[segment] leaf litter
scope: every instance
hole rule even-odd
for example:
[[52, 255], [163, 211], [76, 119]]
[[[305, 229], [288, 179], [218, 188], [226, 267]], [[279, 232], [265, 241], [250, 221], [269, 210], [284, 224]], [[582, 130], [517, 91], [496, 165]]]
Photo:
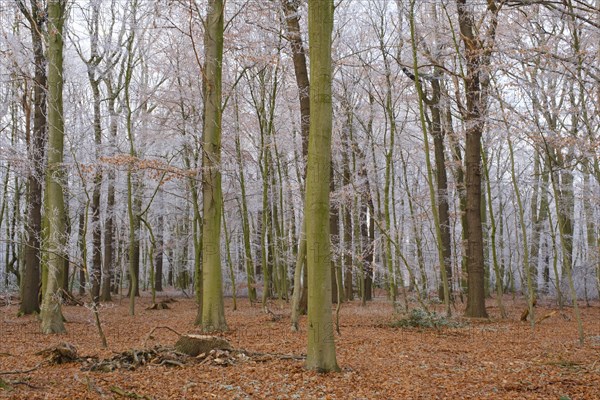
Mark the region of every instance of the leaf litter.
[[[518, 321], [526, 302], [505, 298], [510, 317], [502, 320], [490, 300], [490, 320], [445, 319], [440, 304], [434, 313], [424, 314], [415, 302], [410, 313], [399, 316], [384, 298], [377, 298], [364, 307], [358, 302], [343, 303], [340, 314], [340, 335], [335, 336], [338, 362], [343, 371], [324, 375], [304, 369], [304, 354], [306, 350], [306, 316], [300, 322], [300, 333], [290, 331], [289, 304], [274, 301], [269, 307], [281, 318], [267, 318], [259, 305], [250, 305], [246, 299], [238, 299], [238, 311], [232, 311], [232, 299], [226, 299], [226, 316], [230, 331], [219, 336], [231, 343], [231, 350], [214, 349], [193, 357], [178, 352], [173, 346], [179, 337], [178, 332], [201, 333], [193, 324], [197, 310], [193, 300], [181, 298], [169, 303], [170, 309], [145, 310], [153, 304], [148, 296], [138, 299], [137, 316], [129, 317], [126, 302], [117, 300], [101, 308], [100, 315], [110, 347], [102, 350], [91, 313], [86, 307], [71, 305], [63, 307], [68, 332], [61, 335], [41, 335], [36, 316], [17, 317], [18, 304], [12, 301], [0, 308], [0, 398], [21, 399], [54, 399], [77, 398], [93, 399], [128, 398], [151, 399], [370, 399], [435, 398], [490, 399], [600, 399], [600, 303], [581, 308], [587, 336], [584, 346], [578, 345], [576, 321], [567, 307], [544, 320], [532, 331], [529, 323]], [[550, 302], [539, 302], [535, 316], [549, 315], [557, 310]], [[172, 327], [164, 329], [148, 334], [156, 326]]]

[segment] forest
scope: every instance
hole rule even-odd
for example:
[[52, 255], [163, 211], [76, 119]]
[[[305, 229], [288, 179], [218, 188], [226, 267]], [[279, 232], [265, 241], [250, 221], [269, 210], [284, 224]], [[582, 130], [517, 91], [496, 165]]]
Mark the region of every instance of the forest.
[[1, 0], [0, 17], [0, 399], [121, 398], [152, 399], [207, 398], [356, 399], [463, 398], [600, 399], [600, 0]]

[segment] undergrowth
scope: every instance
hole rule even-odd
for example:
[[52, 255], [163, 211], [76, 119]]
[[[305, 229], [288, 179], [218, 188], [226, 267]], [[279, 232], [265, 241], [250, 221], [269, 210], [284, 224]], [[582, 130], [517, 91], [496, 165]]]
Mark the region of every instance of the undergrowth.
[[406, 328], [410, 327], [417, 328], [441, 328], [445, 327], [450, 328], [460, 328], [465, 326], [465, 324], [455, 320], [436, 313], [437, 312], [429, 312], [419, 308], [415, 308], [410, 311], [407, 316], [404, 317], [391, 323], [392, 327]]

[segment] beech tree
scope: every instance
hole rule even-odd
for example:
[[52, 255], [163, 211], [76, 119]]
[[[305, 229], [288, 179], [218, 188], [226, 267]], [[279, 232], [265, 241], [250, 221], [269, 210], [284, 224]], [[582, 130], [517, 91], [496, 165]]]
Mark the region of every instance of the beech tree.
[[[528, 0], [427, 2], [376, 0], [338, 3], [335, 30], [319, 24], [328, 21], [331, 4], [311, 2], [311, 24], [311, 79], [307, 65], [307, 3], [297, 0], [226, 2], [85, 1], [74, 3], [65, 30], [70, 40], [65, 43], [63, 128], [59, 125], [56, 74], [51, 88], [44, 80], [58, 68], [54, 38], [58, 32], [44, 13], [63, 1], [18, 0], [1, 4], [0, 43], [0, 280], [6, 291], [21, 290], [21, 315], [39, 311], [39, 286], [56, 304], [60, 290], [92, 288], [94, 301], [110, 301], [112, 291], [131, 296], [132, 312], [137, 292], [175, 289], [194, 297], [199, 306], [196, 322], [207, 330], [226, 330], [224, 296], [248, 297], [252, 303], [262, 294], [266, 313], [290, 295], [288, 283], [294, 282], [291, 326], [301, 330], [309, 283], [315, 282], [310, 321], [326, 317], [331, 310], [323, 295], [334, 301], [356, 298], [364, 305], [384, 290], [397, 307], [435, 309], [428, 300], [436, 293], [450, 306], [461, 300], [468, 316], [485, 317], [486, 295], [499, 305], [488, 311], [501, 314], [505, 293], [527, 293], [531, 314], [536, 295], [552, 296], [560, 307], [577, 307], [577, 299], [592, 300], [599, 293], [598, 232], [600, 174], [598, 164], [598, 2]], [[312, 174], [306, 171], [312, 92], [318, 118], [313, 127]], [[329, 335], [328, 319], [317, 333], [321, 339]], [[344, 283], [344, 296], [332, 289], [334, 284]], [[329, 49], [328, 64], [318, 60]], [[61, 191], [64, 210], [56, 206]], [[63, 150], [57, 136], [62, 131]]]
[[48, 5], [48, 149], [46, 184], [46, 196], [45, 213], [47, 221], [48, 236], [46, 248], [47, 254], [47, 281], [41, 307], [41, 327], [43, 333], [60, 333], [65, 331], [61, 306], [61, 290], [64, 271], [64, 260], [67, 241], [65, 219], [64, 187], [66, 176], [66, 172], [63, 165], [64, 135], [63, 94], [63, 29], [66, 16], [66, 0], [49, 0]]
[[24, 251], [25, 262], [21, 278], [21, 302], [19, 314], [30, 314], [39, 311], [40, 255], [42, 228], [42, 194], [44, 170], [45, 147], [47, 139], [47, 126], [46, 119], [47, 109], [46, 100], [47, 80], [43, 33], [45, 27], [44, 4], [37, 1], [32, 1], [30, 10], [23, 1], [19, 0], [16, 4], [29, 22], [34, 56], [34, 92], [33, 96], [34, 104], [33, 134], [28, 147], [28, 151], [32, 166], [28, 179], [27, 204], [27, 241]]
[[309, 44], [310, 66], [310, 102], [311, 114], [309, 136], [305, 207], [308, 281], [308, 335], [307, 368], [324, 372], [339, 370], [336, 359], [331, 308], [331, 252], [329, 216], [330, 212], [329, 190], [330, 184], [331, 152], [332, 122], [332, 104], [331, 83], [332, 77], [331, 54], [331, 38], [333, 26], [333, 1], [311, 0], [309, 4]]
[[[282, 0], [282, 6], [287, 30], [288, 40], [291, 46], [294, 74], [298, 91], [300, 110], [301, 153], [303, 160], [307, 157], [310, 122], [310, 98], [309, 94], [310, 84], [307, 66], [306, 54], [300, 26], [300, 15], [299, 0]], [[302, 222], [294, 273], [294, 286], [291, 306], [292, 310], [291, 323], [293, 332], [298, 330], [298, 320], [301, 314], [306, 314], [307, 300], [307, 280], [305, 226]], [[306, 170], [304, 169], [299, 180], [304, 183]]]
[[205, 28], [205, 64], [203, 77], [205, 94], [203, 136], [203, 171], [202, 175], [203, 217], [202, 231], [203, 235], [202, 250], [203, 283], [202, 320], [202, 328], [206, 331], [222, 331], [228, 329], [225, 318], [222, 287], [221, 262], [220, 246], [221, 242], [221, 221], [222, 205], [221, 176], [221, 161], [222, 79], [224, 12], [224, 3], [220, 0], [209, 0]]
[[475, 18], [466, 0], [456, 0], [460, 33], [465, 48], [466, 74], [462, 77], [465, 88], [466, 108], [463, 114], [466, 128], [465, 164], [467, 237], [467, 262], [468, 290], [466, 314], [471, 317], [488, 317], [485, 305], [483, 238], [481, 210], [482, 186], [481, 161], [481, 140], [486, 120], [490, 79], [487, 71], [494, 46], [499, 13], [501, 4], [494, 0], [489, 1], [485, 12], [488, 22], [483, 33], [478, 30], [485, 27], [481, 24], [476, 27]]

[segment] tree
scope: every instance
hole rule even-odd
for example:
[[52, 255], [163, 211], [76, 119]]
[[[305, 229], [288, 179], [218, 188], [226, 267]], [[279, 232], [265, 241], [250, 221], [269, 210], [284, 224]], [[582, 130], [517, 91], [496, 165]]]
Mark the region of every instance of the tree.
[[[116, 249], [114, 245], [115, 239], [115, 180], [116, 173], [112, 167], [106, 175], [108, 182], [108, 186], [106, 198], [106, 216], [104, 226], [104, 241], [103, 268], [100, 301], [111, 301], [111, 277], [114, 273], [113, 270], [115, 262]], [[104, 81], [108, 97], [107, 101], [109, 117], [109, 155], [113, 155], [118, 131], [118, 118], [119, 112], [118, 101], [118, 97], [123, 78], [123, 73], [118, 73], [118, 78], [115, 84], [112, 71], [107, 71]], [[115, 65], [118, 61], [117, 57], [114, 57], [107, 63]], [[125, 62], [122, 62], [121, 72], [125, 71]], [[117, 286], [115, 283], [113, 291], [117, 292]]]
[[460, 34], [465, 47], [466, 73], [463, 78], [465, 88], [466, 106], [463, 117], [466, 127], [465, 167], [467, 238], [467, 260], [468, 290], [466, 316], [487, 318], [485, 303], [483, 238], [481, 208], [482, 191], [481, 146], [481, 139], [485, 124], [489, 85], [490, 81], [487, 70], [490, 64], [490, 60], [494, 45], [500, 7], [495, 0], [488, 1], [486, 13], [490, 14], [487, 28], [484, 33], [479, 33], [479, 29], [484, 26], [476, 26], [473, 13], [465, 0], [456, 0], [457, 5]]
[[[130, 162], [127, 173], [127, 210], [129, 226], [129, 242], [128, 257], [130, 285], [129, 286], [129, 313], [132, 317], [135, 313], [135, 296], [139, 294], [139, 269], [140, 247], [139, 241], [141, 200], [139, 196], [139, 178], [133, 170], [133, 166]], [[133, 0], [130, 5], [131, 9], [132, 29], [126, 41], [127, 56], [124, 77], [124, 100], [126, 112], [126, 128], [129, 145], [129, 155], [133, 161], [137, 156], [134, 141], [134, 131], [132, 119], [133, 113], [133, 109], [131, 99], [131, 83], [136, 62], [136, 51], [134, 51], [134, 45], [139, 21], [137, 16], [138, 6], [138, 0]]]
[[27, 17], [30, 27], [34, 56], [35, 69], [33, 137], [29, 145], [29, 155], [33, 164], [31, 172], [28, 178], [27, 207], [28, 216], [26, 228], [27, 232], [27, 241], [24, 251], [25, 262], [22, 277], [21, 304], [19, 310], [19, 314], [30, 314], [39, 311], [40, 257], [40, 242], [42, 226], [42, 185], [44, 173], [45, 144], [47, 139], [46, 109], [46, 58], [44, 51], [42, 32], [44, 31], [45, 21], [44, 12], [38, 1], [31, 1], [31, 10], [28, 10], [24, 3], [20, 0], [17, 3], [21, 12]]
[[[95, 151], [96, 163], [100, 162], [102, 139], [101, 108], [101, 100], [100, 85], [102, 78], [102, 72], [98, 70], [98, 66], [102, 60], [104, 54], [100, 54], [98, 47], [99, 43], [99, 25], [100, 3], [95, 2], [91, 4], [91, 16], [88, 26], [90, 37], [90, 53], [89, 58], [85, 57], [79, 48], [78, 51], [82, 61], [86, 64], [88, 77], [93, 96], [93, 126], [95, 146]], [[92, 236], [92, 269], [90, 274], [91, 288], [91, 294], [93, 302], [98, 303], [100, 296], [100, 292], [102, 269], [102, 233], [100, 223], [101, 190], [103, 177], [101, 166], [97, 165], [93, 180], [94, 184], [91, 207], [92, 219], [91, 223], [93, 235]]]
[[331, 310], [331, 252], [329, 219], [330, 215], [330, 202], [329, 197], [331, 157], [332, 119], [332, 105], [331, 82], [332, 78], [331, 55], [331, 37], [333, 26], [333, 1], [309, 0], [309, 43], [310, 65], [310, 107], [312, 111], [310, 121], [305, 208], [308, 281], [308, 335], [307, 368], [323, 372], [335, 371], [339, 370], [336, 359]]
[[48, 149], [46, 184], [47, 195], [45, 209], [48, 230], [47, 249], [47, 266], [48, 270], [46, 287], [43, 297], [41, 312], [41, 325], [43, 333], [60, 333], [65, 331], [61, 309], [61, 289], [66, 241], [65, 206], [63, 188], [66, 176], [63, 164], [64, 130], [63, 101], [63, 28], [66, 17], [65, 13], [66, 5], [66, 0], [50, 0], [48, 5]]
[[[451, 312], [447, 271], [445, 265], [450, 257], [445, 249], [449, 247], [450, 237], [448, 232], [444, 232], [443, 226], [448, 226], [448, 210], [445, 198], [446, 180], [445, 167], [443, 157], [443, 140], [441, 130], [441, 117], [439, 107], [440, 85], [436, 78], [432, 84], [433, 90], [432, 100], [426, 99], [421, 84], [417, 61], [417, 52], [415, 36], [414, 10], [415, 2], [411, 0], [410, 26], [411, 30], [411, 38], [413, 57], [413, 71], [415, 84], [419, 98], [420, 119], [423, 135], [426, 169], [427, 167], [427, 179], [437, 241], [438, 259], [440, 267], [442, 292], [448, 316]], [[432, 110], [432, 123], [431, 129], [434, 139], [438, 187], [436, 194], [433, 183], [433, 173], [430, 159], [429, 142], [427, 132], [424, 103], [430, 103]]]
[[[305, 51], [300, 28], [299, 0], [282, 0], [282, 5], [285, 17], [288, 37], [291, 47], [295, 79], [297, 85], [300, 109], [300, 125], [303, 160], [307, 157], [310, 120], [310, 99], [309, 95], [310, 85]], [[292, 314], [291, 319], [293, 331], [297, 331], [299, 315], [306, 313], [307, 293], [306, 245], [304, 221], [302, 223], [294, 275], [294, 286], [292, 300]], [[303, 170], [301, 179], [305, 179], [306, 169]]]
[[[256, 286], [254, 272], [254, 263], [252, 257], [250, 238], [250, 227], [248, 213], [245, 178], [239, 127], [237, 127], [236, 132], [235, 146], [236, 148], [236, 159], [239, 166], [240, 196], [240, 210], [242, 218], [242, 226], [244, 249], [247, 279], [248, 295], [249, 300], [252, 304], [257, 299]], [[236, 117], [236, 125], [239, 125], [239, 112], [238, 97], [236, 92], [234, 100], [235, 113]]]
[[222, 0], [209, 0], [205, 29], [205, 64], [203, 77], [205, 92], [203, 136], [203, 170], [202, 175], [203, 213], [202, 272], [203, 276], [202, 327], [204, 331], [223, 331], [228, 329], [225, 319], [222, 286], [220, 243], [222, 202], [221, 179], [220, 165], [221, 161], [222, 76], [224, 17], [224, 4]]

